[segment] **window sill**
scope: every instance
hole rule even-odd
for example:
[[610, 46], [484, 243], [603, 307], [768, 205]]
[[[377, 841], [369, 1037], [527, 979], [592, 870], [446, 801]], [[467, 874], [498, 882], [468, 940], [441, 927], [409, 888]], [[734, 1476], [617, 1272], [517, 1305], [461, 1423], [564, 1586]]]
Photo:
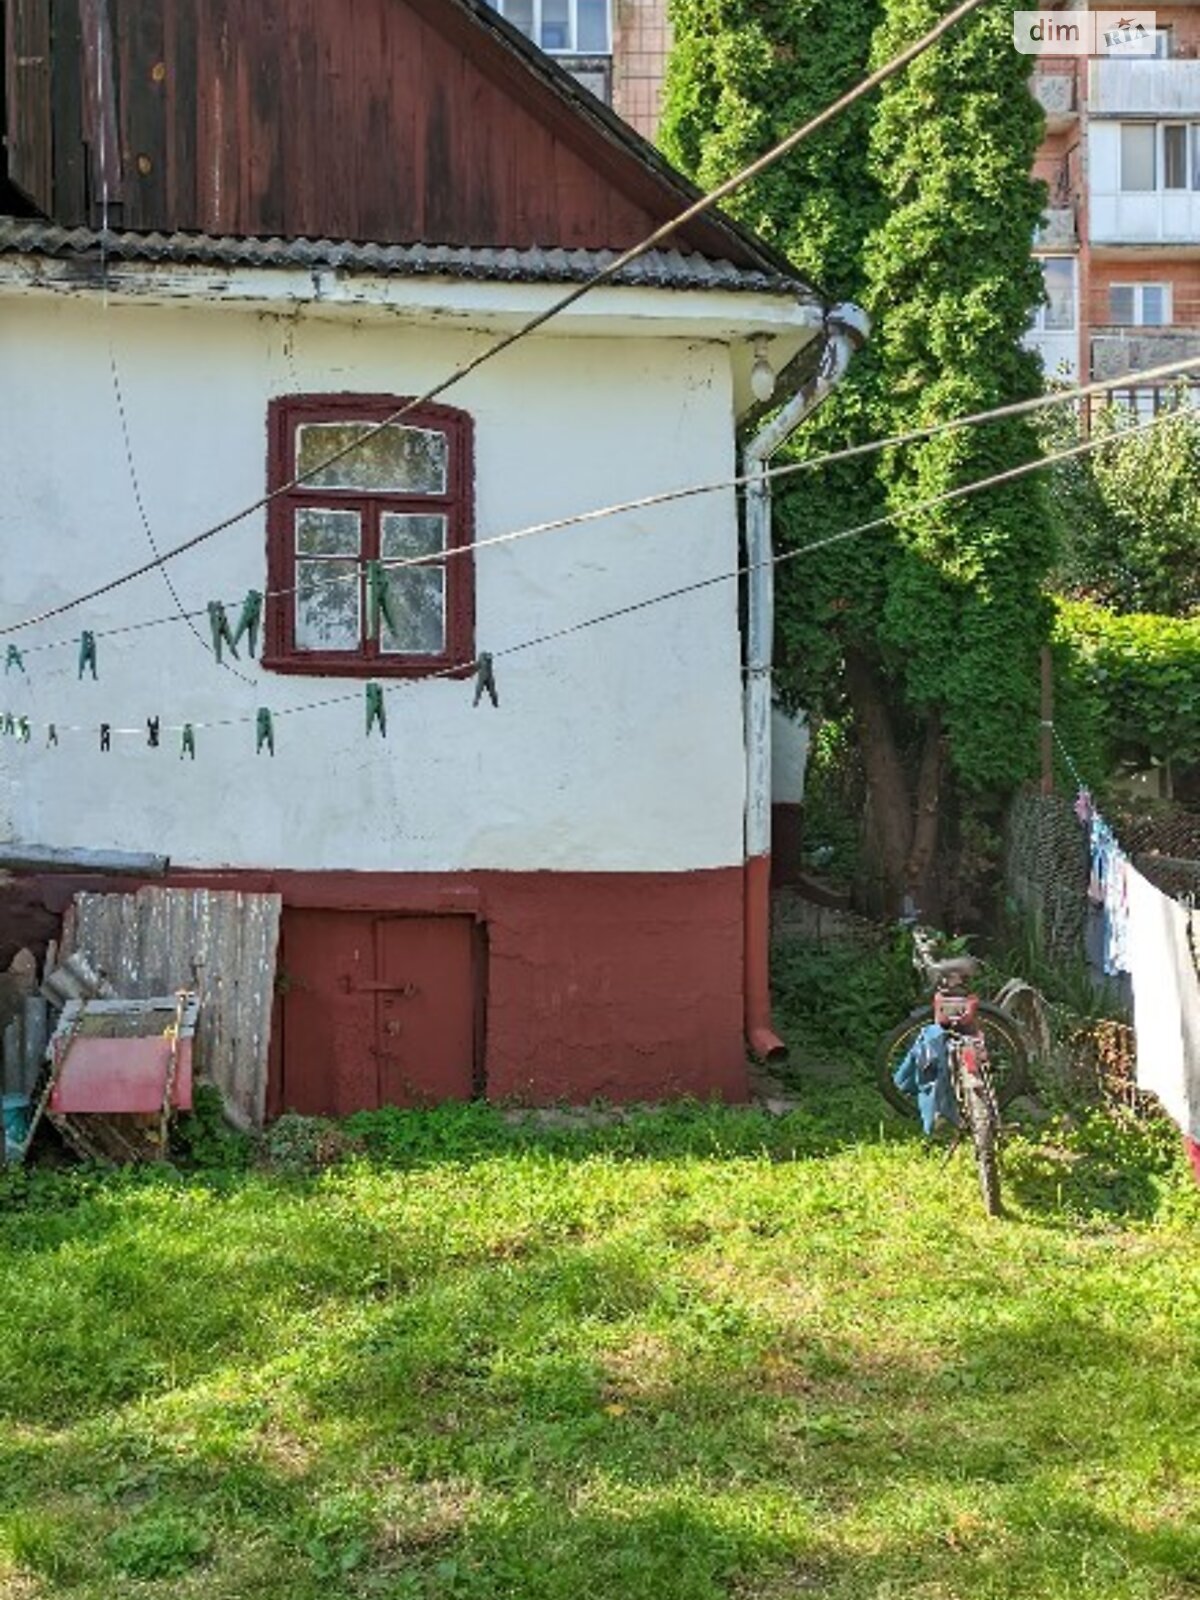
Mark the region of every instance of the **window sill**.
[[444, 657], [415, 660], [346, 660], [333, 657], [264, 656], [260, 663], [263, 670], [277, 674], [318, 678], [337, 677], [367, 680], [440, 678], [448, 680], [463, 679], [473, 676], [475, 669], [473, 662], [461, 664]]

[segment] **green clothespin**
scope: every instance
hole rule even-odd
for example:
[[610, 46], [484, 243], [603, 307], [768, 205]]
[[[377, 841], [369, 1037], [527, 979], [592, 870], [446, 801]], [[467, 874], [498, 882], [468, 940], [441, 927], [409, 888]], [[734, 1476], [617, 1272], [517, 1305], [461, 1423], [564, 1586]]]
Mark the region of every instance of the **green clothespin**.
[[18, 736], [21, 742], [28, 744], [31, 739], [31, 725], [28, 716], [23, 716], [18, 719], [17, 730]]
[[222, 649], [227, 646], [234, 657], [238, 658], [238, 653], [225, 610], [223, 601], [210, 601], [207, 606], [213, 653], [218, 663], [222, 663]]
[[47, 748], [58, 745], [59, 741], [57, 729], [55, 723], [49, 723], [47, 733]]
[[195, 759], [195, 735], [193, 725], [185, 722], [182, 729], [181, 750], [180, 758], [189, 757], [193, 760]]
[[485, 692], [494, 708], [499, 706], [499, 701], [495, 677], [493, 656], [487, 652], [481, 652], [476, 661], [476, 680], [473, 705], [478, 707]]
[[393, 635], [399, 634], [393, 612], [387, 577], [382, 561], [375, 560], [367, 562], [367, 637], [371, 640], [379, 639], [381, 620]]
[[377, 725], [381, 736], [386, 737], [387, 729], [386, 707], [382, 685], [372, 681], [367, 683], [365, 687], [366, 715], [366, 732], [369, 737], [373, 727]]
[[85, 630], [81, 633], [78, 666], [78, 676], [81, 680], [86, 670], [90, 669], [93, 679], [97, 679], [97, 662], [96, 641], [93, 631]]
[[0, 727], [6, 737], [15, 734], [16, 726], [14, 718], [11, 712], [5, 712]]
[[7, 648], [5, 667], [5, 676], [14, 667], [24, 674], [25, 670], [22, 652], [15, 643], [10, 643]]
[[235, 654], [237, 645], [246, 637], [248, 653], [252, 657], [257, 654], [257, 643], [264, 598], [261, 592], [252, 589], [247, 594], [230, 642]]
[[262, 707], [257, 710], [256, 729], [256, 754], [262, 752], [264, 745], [268, 750], [270, 755], [274, 756], [275, 750], [272, 714], [269, 708]]

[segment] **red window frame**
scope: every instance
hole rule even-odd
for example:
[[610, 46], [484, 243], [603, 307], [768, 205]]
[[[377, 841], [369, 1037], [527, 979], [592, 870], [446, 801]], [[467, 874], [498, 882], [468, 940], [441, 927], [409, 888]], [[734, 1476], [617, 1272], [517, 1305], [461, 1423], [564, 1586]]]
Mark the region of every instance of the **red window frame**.
[[[296, 394], [272, 400], [268, 408], [268, 474], [267, 563], [268, 585], [262, 666], [275, 672], [319, 676], [393, 677], [456, 676], [468, 674], [474, 654], [474, 555], [449, 555], [474, 543], [474, 438], [472, 417], [457, 408], [430, 404], [416, 408], [400, 419], [400, 425], [438, 430], [448, 437], [450, 454], [445, 495], [436, 495], [311, 488], [304, 484], [278, 492], [295, 477], [297, 428], [306, 423], [384, 422], [410, 402], [400, 395]], [[438, 513], [447, 516], [445, 575], [445, 649], [439, 654], [398, 654], [383, 651], [379, 640], [360, 639], [358, 651], [314, 651], [297, 648], [295, 637], [295, 512], [301, 508], [357, 510], [362, 516], [361, 585], [365, 586], [366, 563], [378, 555], [379, 523], [382, 512]], [[365, 618], [365, 595], [359, 613]]]

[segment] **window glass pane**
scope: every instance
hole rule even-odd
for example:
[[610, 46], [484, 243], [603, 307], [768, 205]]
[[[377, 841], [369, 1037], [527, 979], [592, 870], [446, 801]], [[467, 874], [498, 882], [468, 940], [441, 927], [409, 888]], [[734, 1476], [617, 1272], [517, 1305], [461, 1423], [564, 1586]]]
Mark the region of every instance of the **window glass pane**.
[[358, 555], [361, 547], [360, 517], [358, 512], [312, 508], [297, 510], [295, 520], [297, 553], [308, 555]]
[[384, 513], [381, 518], [381, 539], [380, 554], [383, 559], [402, 559], [439, 553], [445, 549], [447, 521], [445, 516]]
[[541, 41], [542, 48], [548, 51], [559, 50], [570, 50], [573, 46], [570, 21], [571, 0], [542, 0]]
[[1190, 127], [1191, 159], [1191, 185], [1194, 190], [1200, 190], [1200, 124], [1193, 123]]
[[534, 38], [534, 17], [533, 0], [500, 0], [499, 8], [508, 21], [529, 37]]
[[578, 12], [578, 47], [580, 51], [591, 53], [608, 53], [611, 47], [609, 29], [609, 0], [577, 0]]
[[297, 649], [313, 651], [358, 651], [361, 637], [359, 565], [352, 561], [321, 559], [298, 561], [296, 566], [295, 631]]
[[1167, 322], [1167, 295], [1164, 285], [1143, 285], [1142, 290], [1142, 311], [1140, 322], [1148, 326], [1161, 326]]
[[1110, 316], [1112, 323], [1120, 325], [1131, 325], [1134, 321], [1134, 289], [1130, 286], [1111, 286], [1110, 291]]
[[[444, 433], [394, 424], [374, 431], [369, 422], [303, 424], [298, 428], [297, 471], [309, 487], [368, 491], [441, 494], [446, 492], [448, 443]], [[362, 444], [324, 469], [320, 464], [361, 438]]]
[[1070, 331], [1075, 325], [1074, 264], [1070, 258], [1045, 258], [1042, 264], [1047, 303], [1044, 309], [1043, 325], [1046, 330]]
[[443, 567], [389, 570], [387, 576], [391, 608], [397, 630], [394, 634], [385, 624], [381, 627], [380, 649], [384, 654], [442, 654], [445, 649], [445, 573]]
[[1125, 191], [1147, 191], [1156, 189], [1156, 162], [1155, 158], [1156, 128], [1151, 124], [1127, 124], [1121, 126], [1121, 188]]
[[1187, 129], [1185, 124], [1166, 124], [1163, 129], [1164, 141], [1163, 155], [1164, 177], [1164, 189], [1183, 189], [1187, 187]]
[[1173, 30], [1169, 27], [1161, 27], [1155, 29], [1155, 56], [1160, 59], [1170, 59], [1173, 54]]

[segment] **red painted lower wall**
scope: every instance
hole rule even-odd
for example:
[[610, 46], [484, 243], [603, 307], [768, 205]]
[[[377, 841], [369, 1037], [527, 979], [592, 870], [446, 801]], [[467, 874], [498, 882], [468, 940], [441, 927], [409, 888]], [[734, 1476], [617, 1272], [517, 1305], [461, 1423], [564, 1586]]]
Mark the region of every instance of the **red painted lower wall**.
[[[309, 962], [333, 1009], [346, 1003], [348, 977], [339, 969], [338, 932], [350, 911], [389, 917], [469, 916], [479, 931], [478, 993], [473, 997], [480, 1048], [476, 1083], [490, 1098], [542, 1103], [603, 1098], [620, 1102], [686, 1096], [741, 1101], [749, 1096], [743, 1036], [743, 873], [740, 867], [705, 871], [655, 874], [472, 872], [445, 875], [192, 870], [171, 873], [170, 885], [279, 892], [284, 899], [284, 951], [288, 945], [289, 913], [304, 912], [306, 944], [313, 946], [313, 913], [330, 914], [329, 969]], [[354, 1063], [332, 1064], [327, 1108], [345, 1112], [372, 1091]], [[287, 1062], [276, 1062], [270, 1104], [286, 1110]], [[130, 881], [73, 880], [70, 887], [132, 892]], [[62, 880], [41, 879], [52, 899], [65, 904]], [[454, 1006], [465, 1003], [458, 984]]]

